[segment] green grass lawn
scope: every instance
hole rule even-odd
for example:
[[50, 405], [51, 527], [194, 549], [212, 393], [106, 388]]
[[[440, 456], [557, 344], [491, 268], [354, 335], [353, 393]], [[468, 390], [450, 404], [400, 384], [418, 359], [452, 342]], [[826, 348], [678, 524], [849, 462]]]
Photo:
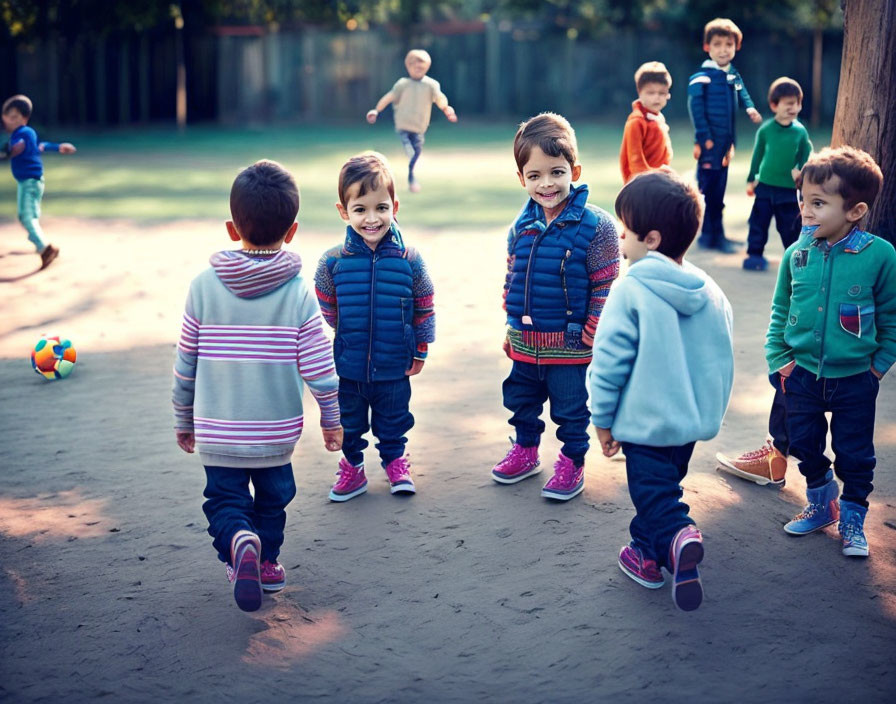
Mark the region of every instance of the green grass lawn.
[[[522, 204], [524, 193], [516, 177], [511, 145], [516, 125], [508, 120], [493, 124], [465, 122], [450, 125], [435, 117], [417, 172], [424, 189], [420, 194], [407, 193], [405, 181], [406, 159], [388, 120], [374, 126], [300, 126], [253, 129], [190, 128], [183, 134], [157, 129], [78, 134], [61, 128], [42, 131], [41, 138], [74, 141], [79, 151], [70, 157], [49, 153], [44, 156], [46, 191], [43, 203], [44, 215], [110, 219], [125, 218], [151, 222], [190, 218], [228, 219], [228, 193], [234, 176], [244, 166], [264, 157], [280, 161], [296, 175], [302, 196], [300, 226], [318, 231], [341, 225], [335, 210], [337, 173], [346, 158], [367, 148], [384, 152], [395, 170], [401, 207], [399, 220], [407, 227], [484, 229], [507, 225]], [[611, 211], [621, 180], [617, 164], [622, 124], [576, 123], [584, 181], [590, 185], [592, 202]], [[742, 193], [749, 163], [754, 127], [744, 119], [739, 150], [729, 176], [729, 193]], [[674, 169], [692, 171], [690, 125], [673, 124]], [[9, 172], [0, 182], [0, 221], [16, 219], [16, 185]], [[830, 128], [812, 134], [816, 150], [829, 142]]]

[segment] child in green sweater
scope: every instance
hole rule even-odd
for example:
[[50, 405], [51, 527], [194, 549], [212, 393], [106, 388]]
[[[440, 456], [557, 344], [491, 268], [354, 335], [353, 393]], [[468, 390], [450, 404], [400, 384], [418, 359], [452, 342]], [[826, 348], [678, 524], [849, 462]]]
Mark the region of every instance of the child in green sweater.
[[757, 132], [748, 178], [747, 195], [756, 197], [749, 220], [747, 256], [743, 263], [744, 270], [764, 271], [768, 265], [763, 253], [768, 237], [768, 231], [773, 215], [785, 250], [797, 239], [800, 231], [800, 213], [795, 186], [795, 179], [811, 153], [812, 145], [806, 128], [796, 119], [801, 109], [802, 89], [795, 80], [785, 77], [775, 79], [769, 90], [768, 100], [775, 117], [763, 123]]

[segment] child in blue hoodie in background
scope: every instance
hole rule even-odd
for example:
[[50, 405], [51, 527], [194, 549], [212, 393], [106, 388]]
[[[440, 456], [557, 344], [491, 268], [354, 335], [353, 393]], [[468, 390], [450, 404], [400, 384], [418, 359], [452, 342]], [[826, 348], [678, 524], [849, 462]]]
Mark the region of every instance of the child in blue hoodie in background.
[[322, 435], [328, 451], [339, 451], [342, 442], [334, 361], [316, 297], [309, 283], [300, 275], [302, 263], [299, 255], [280, 249], [295, 236], [300, 195], [292, 175], [276, 162], [260, 161], [239, 173], [229, 194], [232, 219], [226, 225], [230, 240], [242, 243], [242, 249], [217, 252], [210, 257], [211, 266], [191, 282], [175, 364], [173, 399], [177, 444], [188, 454], [198, 448], [207, 478], [203, 508], [209, 522], [208, 531], [234, 589], [235, 602], [244, 612], [260, 609], [263, 591], [276, 592], [285, 587], [285, 570], [277, 560], [284, 537], [286, 507], [297, 492], [290, 459], [303, 428], [302, 388], [307, 385], [320, 406]]
[[696, 441], [712, 439], [718, 432], [729, 401], [733, 378], [732, 308], [722, 291], [707, 274], [683, 259], [699, 228], [701, 209], [699, 193], [675, 174], [657, 171], [639, 174], [621, 190], [614, 206], [623, 226], [622, 252], [629, 263], [629, 273], [611, 288], [596, 335], [593, 360], [588, 373], [592, 418], [604, 456], [611, 457], [621, 448], [625, 454], [628, 487], [637, 514], [630, 523], [631, 544], [620, 549], [618, 564], [624, 573], [642, 586], [656, 590], [664, 585], [662, 566], [673, 574], [673, 600], [681, 610], [696, 610], [703, 598], [697, 566], [704, 556], [702, 537], [682, 500], [682, 486]]

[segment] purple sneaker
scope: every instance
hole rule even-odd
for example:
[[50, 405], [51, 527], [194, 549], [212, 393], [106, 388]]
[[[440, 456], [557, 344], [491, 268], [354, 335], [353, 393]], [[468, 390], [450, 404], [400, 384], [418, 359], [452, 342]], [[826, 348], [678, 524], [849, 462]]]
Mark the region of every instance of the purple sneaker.
[[623, 573], [637, 583], [649, 589], [658, 589], [665, 585], [665, 581], [663, 575], [655, 560], [646, 559], [640, 549], [625, 545], [620, 551], [618, 559], [618, 564]]
[[367, 491], [367, 481], [364, 470], [364, 465], [354, 466], [344, 457], [339, 460], [339, 468], [337, 472], [338, 480], [331, 489], [329, 495], [330, 500], [336, 502], [342, 502], [347, 501]]
[[540, 473], [538, 454], [538, 446], [524, 447], [511, 441], [512, 447], [501, 461], [493, 468], [491, 473], [494, 481], [504, 484], [513, 484]]
[[576, 467], [573, 461], [561, 452], [558, 459], [554, 465], [554, 476], [545, 484], [541, 493], [542, 497], [560, 501], [567, 501], [581, 493], [584, 488], [584, 466]]
[[259, 566], [260, 540], [257, 535], [247, 530], [240, 530], [233, 536], [231, 547], [231, 563], [233, 567], [230, 572], [231, 580], [234, 585], [234, 598], [239, 608], [244, 611], [254, 611], [260, 609], [262, 598], [262, 592]]
[[286, 578], [285, 569], [275, 560], [273, 562], [266, 560], [261, 564], [260, 573], [261, 584], [263, 592], [277, 592], [281, 590], [285, 587]]
[[392, 494], [398, 493], [415, 494], [416, 490], [409, 471], [410, 464], [407, 457], [399, 457], [392, 461], [385, 467], [385, 471], [389, 480]]
[[703, 560], [704, 552], [702, 534], [695, 526], [689, 525], [679, 530], [674, 537], [670, 549], [670, 564], [673, 568], [673, 600], [677, 607], [684, 611], [692, 611], [700, 606], [703, 596], [703, 592], [697, 566]]

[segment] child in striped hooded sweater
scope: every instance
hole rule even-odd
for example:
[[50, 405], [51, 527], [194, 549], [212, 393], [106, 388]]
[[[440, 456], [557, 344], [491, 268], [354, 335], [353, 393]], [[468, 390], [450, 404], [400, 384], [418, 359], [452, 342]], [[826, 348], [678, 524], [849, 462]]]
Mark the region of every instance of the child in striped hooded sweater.
[[303, 428], [302, 395], [306, 383], [320, 406], [322, 431], [327, 451], [341, 450], [342, 436], [337, 396], [338, 386], [331, 346], [323, 332], [323, 322], [315, 294], [301, 275], [301, 258], [280, 248], [296, 234], [299, 193], [291, 174], [273, 161], [260, 161], [238, 174], [230, 194], [232, 220], [226, 223], [231, 240], [242, 243], [242, 249], [218, 252], [210, 258], [211, 267], [195, 278], [190, 287], [175, 365], [173, 398], [177, 444], [189, 454], [198, 448], [207, 478], [203, 508], [209, 522], [208, 531], [234, 589], [235, 602], [244, 611], [259, 609], [263, 591], [276, 592], [285, 586], [285, 571], [277, 560], [284, 537], [286, 507], [297, 492], [290, 459]]

